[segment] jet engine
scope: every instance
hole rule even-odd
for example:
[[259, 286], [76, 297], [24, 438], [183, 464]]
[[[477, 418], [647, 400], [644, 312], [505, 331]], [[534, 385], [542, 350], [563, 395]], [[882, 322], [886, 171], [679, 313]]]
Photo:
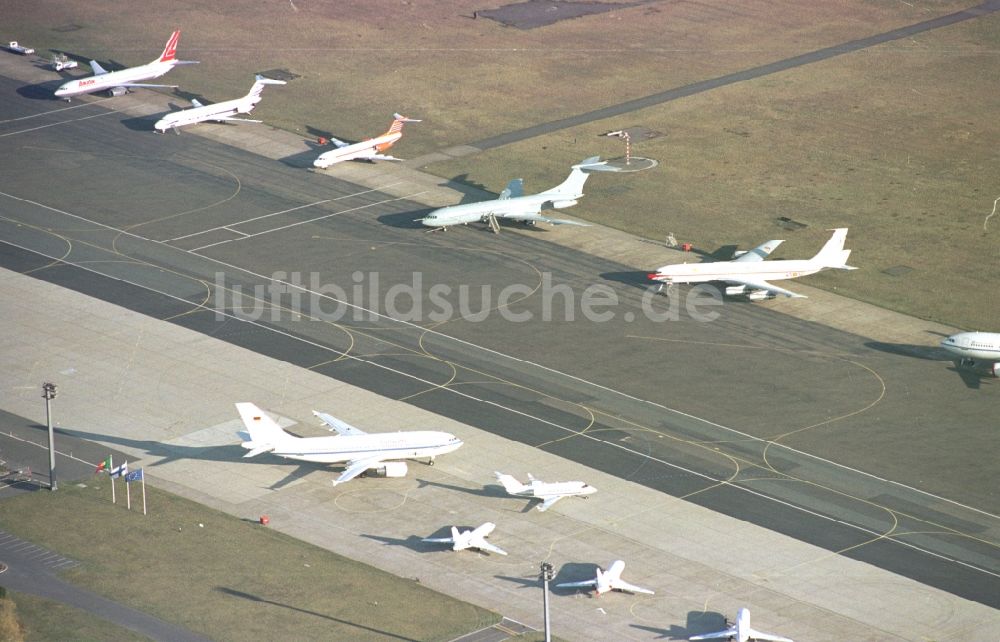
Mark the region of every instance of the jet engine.
[[998, 362], [993, 364], [991, 369], [994, 377], [1000, 377], [1000, 362]]
[[407, 463], [402, 460], [397, 462], [384, 462], [378, 466], [370, 469], [366, 472], [370, 476], [387, 477], [405, 477], [408, 469]]
[[124, 95], [128, 93], [128, 89], [125, 87], [113, 87], [108, 90], [109, 95], [113, 97], [118, 97]]
[[746, 293], [746, 285], [738, 285], [734, 286], [726, 286], [725, 291], [725, 296], [735, 296], [742, 295]]
[[558, 200], [552, 202], [552, 207], [556, 209], [568, 208], [577, 204], [579, 202], [576, 200]]

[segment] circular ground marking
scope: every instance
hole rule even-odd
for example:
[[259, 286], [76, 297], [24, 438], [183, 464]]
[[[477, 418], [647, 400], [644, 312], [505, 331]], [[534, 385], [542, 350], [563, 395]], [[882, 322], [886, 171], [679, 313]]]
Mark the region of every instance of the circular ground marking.
[[606, 166], [615, 168], [616, 171], [623, 172], [633, 172], [651, 169], [659, 164], [657, 160], [646, 158], [633, 156], [627, 164], [625, 157], [613, 158], [606, 161]]

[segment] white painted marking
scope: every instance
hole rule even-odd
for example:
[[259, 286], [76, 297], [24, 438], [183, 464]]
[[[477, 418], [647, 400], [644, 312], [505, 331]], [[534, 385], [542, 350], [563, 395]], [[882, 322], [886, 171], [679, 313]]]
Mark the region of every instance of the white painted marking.
[[0, 138], [26, 133], [46, 128], [73, 122], [81, 121], [85, 120], [118, 113], [119, 112], [110, 111], [80, 118], [57, 122], [32, 128], [8, 133], [0, 134]]

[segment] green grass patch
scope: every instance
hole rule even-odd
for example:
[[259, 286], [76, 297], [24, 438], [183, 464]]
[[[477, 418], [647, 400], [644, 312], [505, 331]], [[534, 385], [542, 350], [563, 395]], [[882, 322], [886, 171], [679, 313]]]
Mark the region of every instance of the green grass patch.
[[24, 627], [24, 642], [41, 642], [55, 640], [79, 642], [91, 641], [98, 642], [138, 642], [150, 639], [109, 622], [88, 612], [51, 600], [23, 593], [8, 592], [8, 596], [16, 604], [17, 614]]
[[111, 504], [106, 479], [97, 486], [62, 486], [59, 491], [26, 494], [3, 501], [0, 528], [82, 562], [80, 566], [61, 574], [64, 579], [181, 626], [219, 640], [269, 639], [278, 631], [288, 639], [413, 640], [445, 640], [499, 622], [499, 615], [435, 592], [416, 583], [339, 556], [257, 524], [242, 520], [148, 486], [149, 516]]

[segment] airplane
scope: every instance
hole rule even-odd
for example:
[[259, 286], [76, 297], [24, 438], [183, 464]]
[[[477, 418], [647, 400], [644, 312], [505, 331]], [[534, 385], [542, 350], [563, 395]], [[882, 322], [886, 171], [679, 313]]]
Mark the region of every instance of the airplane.
[[423, 121], [409, 118], [395, 112], [393, 122], [388, 130], [380, 136], [352, 144], [347, 143], [336, 138], [330, 137], [330, 141], [335, 145], [337, 149], [326, 152], [315, 159], [313, 165], [318, 168], [327, 168], [334, 164], [354, 159], [375, 160], [388, 160], [397, 161], [402, 160], [382, 153], [394, 145], [402, 136], [403, 123]]
[[559, 482], [547, 483], [536, 479], [529, 474], [529, 484], [523, 484], [511, 475], [495, 472], [496, 478], [510, 495], [542, 499], [542, 503], [538, 506], [538, 510], [544, 512], [560, 499], [571, 496], [580, 496], [585, 497], [594, 493], [598, 490], [582, 481]]
[[798, 260], [782, 260], [764, 261], [765, 257], [783, 241], [770, 241], [729, 261], [690, 264], [686, 263], [669, 265], [658, 268], [656, 272], [648, 274], [649, 279], [660, 283], [657, 292], [661, 291], [664, 284], [671, 286], [678, 283], [696, 283], [722, 281], [731, 284], [724, 289], [727, 296], [744, 295], [751, 300], [758, 300], [780, 294], [793, 298], [807, 298], [803, 296], [772, 284], [768, 280], [790, 279], [811, 274], [827, 268], [850, 270], [858, 269], [845, 264], [852, 251], [843, 249], [848, 228], [837, 228], [822, 249], [812, 259]]
[[178, 127], [207, 121], [245, 123], [259, 123], [263, 121], [238, 118], [232, 117], [237, 114], [249, 114], [261, 100], [263, 88], [267, 85], [285, 85], [285, 81], [266, 78], [258, 74], [248, 94], [243, 97], [209, 105], [202, 105], [198, 100], [191, 100], [194, 107], [168, 114], [155, 123], [154, 129], [162, 134], [172, 127], [178, 134]]
[[750, 613], [748, 608], [740, 608], [737, 613], [737, 619], [735, 625], [723, 631], [693, 636], [687, 638], [692, 641], [725, 638], [739, 642], [748, 642], [752, 640], [772, 642], [793, 642], [791, 639], [754, 630], [750, 626]]
[[614, 590], [633, 593], [655, 594], [654, 591], [630, 584], [621, 579], [621, 574], [625, 567], [624, 561], [616, 560], [610, 566], [608, 571], [603, 571], [599, 566], [596, 570], [596, 575], [594, 579], [575, 582], [567, 582], [556, 584], [556, 588], [593, 587], [598, 596], [606, 592]]
[[312, 412], [339, 435], [324, 437], [297, 437], [286, 432], [269, 416], [252, 403], [235, 403], [250, 438], [241, 446], [250, 451], [243, 457], [252, 457], [269, 452], [281, 457], [297, 460], [322, 463], [335, 463], [346, 462], [347, 467], [333, 483], [334, 486], [349, 481], [370, 469], [375, 469], [387, 477], [404, 477], [407, 471], [406, 459], [428, 457], [431, 466], [435, 457], [458, 449], [464, 443], [452, 434], [438, 431], [415, 431], [369, 434], [325, 413]]
[[461, 532], [454, 526], [451, 527], [451, 536], [443, 538], [423, 538], [422, 542], [435, 543], [445, 543], [452, 544], [452, 550], [457, 551], [472, 548], [506, 556], [506, 552], [498, 547], [486, 541], [487, 537], [492, 533], [496, 526], [493, 522], [487, 522], [473, 530]]
[[960, 357], [958, 366], [973, 369], [985, 367], [989, 373], [996, 377], [1000, 376], [1000, 333], [978, 332], [963, 332], [946, 337], [940, 344], [944, 349]]
[[174, 31], [167, 43], [160, 57], [147, 64], [112, 72], [108, 72], [95, 61], [91, 60], [90, 65], [95, 75], [89, 77], [66, 82], [55, 91], [55, 96], [70, 100], [73, 96], [107, 90], [113, 96], [119, 96], [127, 93], [129, 89], [137, 87], [156, 88], [175, 88], [177, 85], [166, 85], [142, 83], [137, 81], [159, 78], [177, 65], [195, 64], [199, 61], [182, 61], [175, 58], [180, 31]]
[[520, 221], [530, 225], [540, 222], [555, 225], [563, 224], [583, 226], [587, 224], [569, 220], [548, 218], [540, 214], [542, 209], [562, 209], [575, 205], [583, 195], [582, 189], [590, 174], [586, 170], [595, 170], [607, 165], [607, 161], [600, 161], [599, 157], [593, 156], [572, 167], [569, 176], [558, 186], [534, 195], [523, 195], [523, 178], [512, 179], [496, 200], [461, 204], [437, 209], [418, 221], [425, 226], [445, 229], [449, 226], [474, 222], [487, 222], [495, 233], [499, 230], [497, 219]]

